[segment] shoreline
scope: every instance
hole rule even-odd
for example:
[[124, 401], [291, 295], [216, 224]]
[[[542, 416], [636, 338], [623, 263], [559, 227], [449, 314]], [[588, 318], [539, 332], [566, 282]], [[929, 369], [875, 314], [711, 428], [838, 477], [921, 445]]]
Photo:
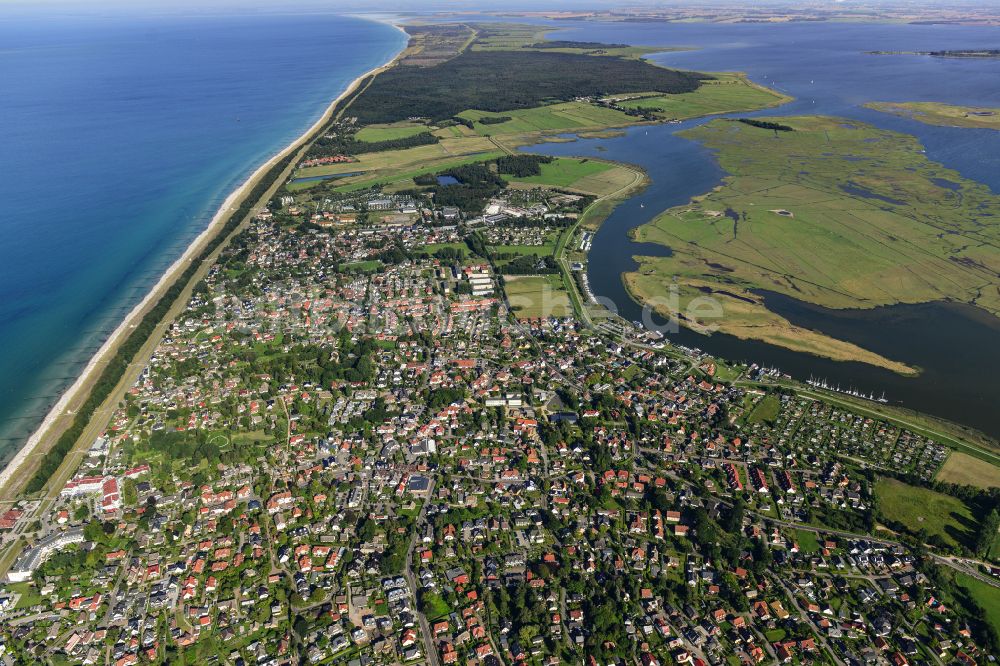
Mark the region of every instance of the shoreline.
[[[64, 416], [74, 416], [75, 410], [68, 409], [74, 400], [87, 398], [92, 380], [96, 378], [106, 362], [113, 357], [118, 348], [149, 308], [159, 300], [167, 289], [177, 281], [188, 265], [221, 230], [230, 215], [246, 198], [259, 181], [275, 164], [302, 147], [309, 138], [332, 118], [341, 102], [356, 91], [362, 81], [395, 65], [406, 49], [406, 45], [389, 61], [361, 74], [351, 81], [337, 97], [329, 103], [320, 117], [287, 145], [261, 164], [225, 198], [207, 225], [164, 272], [139, 303], [134, 306], [93, 355], [74, 382], [64, 390], [38, 426], [0, 472], [0, 497], [17, 495], [7, 489], [17, 474], [35, 455], [44, 455], [47, 450], [40, 450], [50, 432]], [[394, 22], [377, 21], [393, 27], [408, 37], [404, 29]]]

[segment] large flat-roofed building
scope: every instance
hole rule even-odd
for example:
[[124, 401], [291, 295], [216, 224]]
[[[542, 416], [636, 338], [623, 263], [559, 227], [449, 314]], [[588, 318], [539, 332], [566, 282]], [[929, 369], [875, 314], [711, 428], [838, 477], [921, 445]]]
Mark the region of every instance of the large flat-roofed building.
[[50, 535], [40, 541], [34, 546], [21, 554], [7, 574], [8, 581], [13, 583], [24, 582], [30, 580], [35, 570], [48, 558], [50, 554], [74, 543], [82, 543], [84, 539], [83, 528], [75, 528], [64, 532]]

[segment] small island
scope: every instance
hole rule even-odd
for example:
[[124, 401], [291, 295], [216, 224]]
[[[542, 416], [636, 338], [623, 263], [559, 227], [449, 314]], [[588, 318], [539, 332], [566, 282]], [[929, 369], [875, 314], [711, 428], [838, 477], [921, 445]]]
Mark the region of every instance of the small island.
[[877, 50], [865, 52], [869, 55], [916, 55], [937, 57], [944, 58], [1000, 58], [1000, 49], [961, 49], [959, 50], [908, 51], [887, 51]]
[[912, 119], [931, 125], [972, 128], [982, 128], [1000, 130], [1000, 109], [994, 108], [957, 106], [934, 102], [870, 102], [863, 106], [878, 111]]

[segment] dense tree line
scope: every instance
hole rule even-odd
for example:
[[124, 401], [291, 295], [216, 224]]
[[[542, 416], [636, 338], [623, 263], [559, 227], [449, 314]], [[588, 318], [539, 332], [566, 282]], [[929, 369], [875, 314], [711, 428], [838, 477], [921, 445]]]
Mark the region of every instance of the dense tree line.
[[343, 136], [325, 136], [318, 139], [309, 151], [308, 158], [325, 157], [340, 155], [353, 155], [394, 150], [399, 150], [438, 143], [440, 139], [431, 133], [426, 131], [411, 136], [372, 142], [358, 140], [353, 135]]
[[520, 154], [502, 156], [496, 160], [497, 169], [498, 173], [510, 175], [520, 178], [541, 175], [541, 164], [548, 164], [553, 161], [553, 157], [541, 155]]
[[412, 117], [421, 117], [439, 121], [450, 119], [465, 110], [476, 109], [495, 113], [538, 106], [550, 102], [608, 93], [650, 92], [675, 93], [691, 92], [699, 86], [703, 75], [666, 69], [641, 60], [559, 53], [499, 51], [491, 52], [467, 51], [458, 56], [432, 67], [396, 67], [378, 76], [352, 106], [352, 112], [364, 124], [400, 121]]
[[509, 121], [513, 119], [511, 116], [506, 116], [502, 115], [500, 116], [485, 116], [479, 119], [479, 122], [484, 125], [488, 125], [501, 124]]
[[523, 48], [540, 49], [575, 49], [592, 50], [599, 49], [603, 50], [612, 49], [629, 48], [628, 44], [606, 44], [599, 42], [578, 41], [564, 40], [552, 40], [532, 44], [524, 46]]
[[[554, 257], [550, 256], [540, 257], [534, 254], [527, 254], [518, 256], [499, 268], [504, 275], [533, 275], [554, 274], [559, 273], [560, 269], [558, 264]], [[501, 254], [495, 258], [504, 259], [505, 255]]]
[[456, 184], [441, 185], [436, 179], [430, 188], [436, 204], [442, 206], [454, 206], [466, 212], [480, 212], [488, 200], [500, 193], [506, 186], [506, 182], [484, 163], [477, 163], [454, 167], [438, 175], [450, 176], [460, 182]]
[[793, 127], [779, 123], [770, 121], [766, 121], [750, 118], [739, 118], [737, 121], [754, 127], [765, 129], [768, 129], [776, 131], [794, 131]]

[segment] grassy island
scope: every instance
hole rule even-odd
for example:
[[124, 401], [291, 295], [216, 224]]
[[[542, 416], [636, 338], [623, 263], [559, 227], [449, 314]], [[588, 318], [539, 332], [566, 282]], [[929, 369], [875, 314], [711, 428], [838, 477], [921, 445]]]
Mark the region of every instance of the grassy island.
[[912, 119], [926, 124], [933, 125], [969, 128], [982, 128], [1000, 130], [1000, 109], [992, 108], [957, 106], [934, 102], [872, 102], [864, 105], [868, 108], [878, 111]]
[[698, 296], [712, 295], [724, 307], [723, 319], [698, 321], [697, 317], [680, 322], [694, 329], [711, 324], [728, 333], [840, 360], [857, 360], [907, 373], [905, 366], [829, 336], [797, 327], [768, 309], [756, 290], [767, 289], [829, 308], [871, 308], [882, 305], [950, 299], [974, 304], [994, 314], [1000, 313], [1000, 294], [995, 287], [1000, 265], [1000, 230], [985, 220], [1000, 213], [1000, 199], [986, 187], [927, 159], [915, 137], [840, 118], [822, 117], [777, 118], [793, 131], [777, 131], [739, 122], [718, 119], [684, 133], [714, 150], [728, 175], [719, 188], [662, 214], [636, 231], [637, 240], [661, 243], [673, 248], [673, 256], [661, 258], [641, 257], [639, 270], [626, 276], [626, 284], [635, 297], [647, 303], [675, 288], [679, 290], [681, 308]]

